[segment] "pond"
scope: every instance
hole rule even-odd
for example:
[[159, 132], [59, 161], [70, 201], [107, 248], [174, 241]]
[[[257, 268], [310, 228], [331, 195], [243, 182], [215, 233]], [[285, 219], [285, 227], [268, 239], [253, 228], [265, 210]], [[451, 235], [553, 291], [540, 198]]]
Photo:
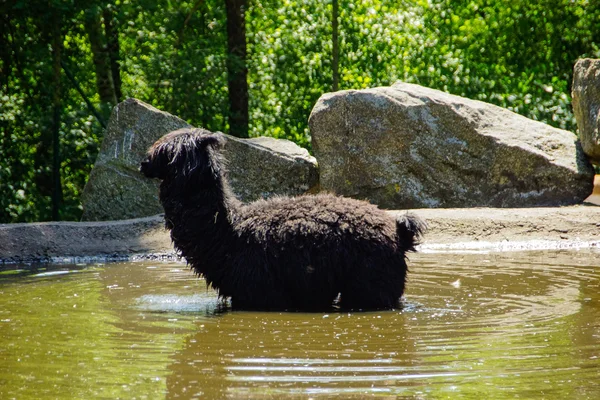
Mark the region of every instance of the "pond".
[[0, 272], [0, 399], [62, 399], [276, 398], [404, 398], [437, 399], [501, 398], [600, 399], [600, 250], [585, 250], [475, 254], [447, 253], [411, 255], [411, 271], [402, 310], [376, 312], [282, 313], [234, 312], [218, 301], [214, 292], [192, 274], [182, 262], [141, 262], [87, 265], [1, 266]]

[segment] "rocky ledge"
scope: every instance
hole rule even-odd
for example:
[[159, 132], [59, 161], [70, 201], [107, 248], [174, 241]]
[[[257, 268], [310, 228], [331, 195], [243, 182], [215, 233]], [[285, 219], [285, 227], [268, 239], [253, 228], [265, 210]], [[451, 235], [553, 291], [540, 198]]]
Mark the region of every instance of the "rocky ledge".
[[[428, 221], [429, 228], [420, 247], [420, 251], [495, 251], [592, 247], [600, 247], [600, 207], [578, 205], [564, 207], [503, 209], [497, 208], [447, 209], [420, 209], [411, 211]], [[108, 261], [139, 258], [146, 259], [175, 257], [170, 238], [163, 226], [163, 216], [157, 215], [150, 217], [117, 221], [89, 222], [53, 222], [26, 224], [12, 224], [0, 225], [0, 263]], [[389, 211], [394, 214], [406, 211]]]

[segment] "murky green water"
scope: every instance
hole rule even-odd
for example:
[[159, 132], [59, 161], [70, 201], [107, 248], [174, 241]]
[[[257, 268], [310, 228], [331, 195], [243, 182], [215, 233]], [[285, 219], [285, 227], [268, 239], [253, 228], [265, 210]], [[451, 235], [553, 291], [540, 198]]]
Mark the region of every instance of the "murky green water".
[[558, 252], [537, 252], [469, 255], [463, 254], [413, 254], [404, 310], [382, 312], [310, 314], [294, 313], [223, 312], [213, 293], [182, 264], [140, 263], [78, 266], [51, 266], [43, 270], [16, 270], [16, 266], [2, 267], [0, 275], [0, 399], [33, 399], [292, 398], [484, 398], [600, 399], [600, 251], [592, 250]]

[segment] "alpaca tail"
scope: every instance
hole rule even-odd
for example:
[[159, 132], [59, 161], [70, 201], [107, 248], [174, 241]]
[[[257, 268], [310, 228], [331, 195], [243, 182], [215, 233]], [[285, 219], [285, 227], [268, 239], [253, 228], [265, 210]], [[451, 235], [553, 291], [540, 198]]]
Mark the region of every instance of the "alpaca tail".
[[405, 214], [400, 216], [396, 220], [396, 230], [399, 247], [405, 252], [415, 252], [420, 239], [427, 228], [427, 223], [415, 215], [410, 213]]

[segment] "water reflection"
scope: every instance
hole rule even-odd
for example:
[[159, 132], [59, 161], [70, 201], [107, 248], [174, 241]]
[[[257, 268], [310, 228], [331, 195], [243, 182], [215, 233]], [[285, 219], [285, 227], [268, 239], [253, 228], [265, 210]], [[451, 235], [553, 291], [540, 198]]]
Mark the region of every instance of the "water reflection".
[[0, 276], [0, 398], [295, 398], [363, 398], [367, 397], [422, 398], [599, 398], [600, 386], [600, 253], [589, 249], [584, 251], [489, 254], [422, 254], [414, 256], [403, 309], [394, 311], [361, 313], [275, 313], [233, 312], [181, 263], [137, 263], [85, 266], [5, 267]]
[[415, 353], [415, 342], [408, 334], [405, 315], [400, 312], [350, 314], [287, 314], [239, 313], [226, 314], [210, 323], [203, 323], [187, 342], [184, 350], [175, 356], [175, 362], [170, 366], [173, 372], [166, 381], [170, 393], [183, 395], [191, 386], [191, 380], [199, 387], [212, 387], [214, 398], [237, 397], [245, 398], [253, 394], [263, 398], [266, 394], [333, 392], [343, 389], [344, 393], [374, 391], [397, 380], [408, 381], [423, 373], [417, 368], [411, 355]]

